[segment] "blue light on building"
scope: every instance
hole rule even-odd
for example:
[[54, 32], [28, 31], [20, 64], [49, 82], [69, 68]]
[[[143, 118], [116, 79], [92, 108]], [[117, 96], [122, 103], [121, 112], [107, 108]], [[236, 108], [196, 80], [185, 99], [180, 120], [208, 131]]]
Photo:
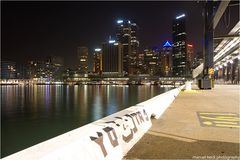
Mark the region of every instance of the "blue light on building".
[[172, 46], [169, 41], [166, 41], [163, 46], [164, 47], [172, 47]]

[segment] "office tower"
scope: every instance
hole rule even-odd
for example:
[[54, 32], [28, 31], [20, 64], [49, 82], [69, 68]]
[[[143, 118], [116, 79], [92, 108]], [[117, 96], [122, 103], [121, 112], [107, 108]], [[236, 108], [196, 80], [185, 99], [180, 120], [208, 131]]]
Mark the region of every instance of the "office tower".
[[28, 65], [28, 75], [30, 79], [35, 80], [45, 80], [49, 81], [52, 80], [53, 76], [52, 69], [52, 67], [49, 61], [50, 60], [45, 60], [47, 61], [29, 61], [27, 67]]
[[52, 73], [52, 78], [55, 80], [60, 80], [62, 79], [63, 67], [63, 58], [62, 58], [58, 56], [49, 56], [46, 61], [45, 64], [46, 64], [45, 69], [47, 72]]
[[49, 68], [50, 66], [48, 61], [44, 62], [46, 61], [38, 61], [33, 60], [29, 61], [27, 65], [28, 75], [30, 79], [35, 80], [43, 79], [48, 78], [50, 79], [52, 75], [52, 73], [51, 73]]
[[145, 72], [146, 66], [145, 68], [144, 56], [144, 52], [140, 53], [138, 53], [137, 56], [137, 74], [144, 74]]
[[123, 46], [123, 71], [125, 75], [131, 74], [135, 74], [137, 71], [137, 54], [139, 46], [139, 43], [137, 35], [138, 27], [136, 24], [137, 23], [132, 23], [131, 21], [127, 20], [118, 20], [117, 23], [117, 29], [116, 34], [117, 42], [120, 42]]
[[146, 66], [146, 72], [151, 75], [157, 75], [159, 72], [159, 52], [156, 51], [151, 49], [145, 49], [144, 52], [144, 62]]
[[100, 74], [98, 75], [102, 74], [102, 50], [100, 48], [96, 48], [94, 51], [93, 58], [93, 73]]
[[193, 64], [194, 55], [193, 54], [193, 45], [191, 44], [187, 44], [187, 61], [189, 64], [188, 65], [190, 68], [190, 72], [192, 72]]
[[78, 47], [77, 50], [78, 57], [79, 61], [79, 65], [78, 69], [80, 74], [87, 74], [88, 72], [88, 48], [86, 47]]
[[110, 40], [109, 42], [105, 43], [103, 43], [102, 48], [102, 68], [103, 74], [114, 75], [118, 74], [119, 75], [123, 74], [123, 47], [121, 43], [117, 42], [113, 41], [115, 40]]
[[38, 77], [37, 76], [37, 62], [35, 61], [28, 61], [27, 64], [27, 76], [31, 79]]
[[28, 78], [35, 80], [40, 80], [51, 81], [62, 80], [63, 68], [63, 60], [61, 57], [53, 56], [49, 56], [45, 60], [35, 61], [37, 60], [28, 61], [27, 66], [27, 74]]
[[166, 41], [164, 44], [162, 49], [160, 53], [160, 67], [161, 75], [164, 76], [171, 76], [172, 68], [172, 46], [169, 41]]
[[10, 61], [1, 61], [1, 79], [16, 79], [16, 62]]
[[16, 78], [19, 79], [28, 79], [29, 77], [27, 74], [27, 68], [26, 64], [17, 64], [16, 67]]
[[189, 66], [187, 61], [187, 57], [186, 36], [185, 17], [185, 14], [184, 14], [177, 16], [173, 21], [173, 33], [172, 37], [173, 41], [172, 50], [173, 68], [173, 76], [182, 77], [190, 76], [189, 75]]

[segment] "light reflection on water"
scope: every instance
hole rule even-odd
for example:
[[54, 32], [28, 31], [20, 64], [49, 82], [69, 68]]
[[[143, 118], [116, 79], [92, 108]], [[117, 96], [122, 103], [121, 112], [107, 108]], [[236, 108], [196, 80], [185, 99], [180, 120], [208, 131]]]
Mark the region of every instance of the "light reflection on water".
[[148, 86], [144, 85], [140, 86], [125, 86], [95, 85], [82, 85], [78, 86], [58, 85], [36, 85], [34, 86], [1, 86], [1, 118], [2, 122], [1, 127], [1, 138], [2, 142], [1, 147], [3, 157], [48, 139], [64, 133], [111, 114], [141, 102], [170, 89], [171, 88], [161, 88], [158, 86]]

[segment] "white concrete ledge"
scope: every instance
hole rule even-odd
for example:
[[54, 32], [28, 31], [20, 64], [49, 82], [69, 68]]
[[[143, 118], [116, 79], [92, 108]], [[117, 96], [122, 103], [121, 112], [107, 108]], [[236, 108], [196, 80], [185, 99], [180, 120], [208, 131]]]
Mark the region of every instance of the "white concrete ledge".
[[185, 86], [181, 86], [181, 87], [174, 89], [159, 95], [136, 105], [123, 110], [101, 119], [76, 129], [43, 142], [6, 157], [2, 160], [39, 160], [67, 160], [71, 159], [94, 160], [101, 160], [105, 159], [110, 160], [120, 160], [148, 130], [152, 125], [151, 121], [151, 117], [159, 118], [167, 108], [173, 101], [180, 91]]

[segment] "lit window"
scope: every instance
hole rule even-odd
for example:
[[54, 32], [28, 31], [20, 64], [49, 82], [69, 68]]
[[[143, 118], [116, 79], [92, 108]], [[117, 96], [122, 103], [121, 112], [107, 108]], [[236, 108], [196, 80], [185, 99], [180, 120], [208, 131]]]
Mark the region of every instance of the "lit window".
[[81, 62], [85, 62], [87, 60], [85, 59], [80, 59]]

